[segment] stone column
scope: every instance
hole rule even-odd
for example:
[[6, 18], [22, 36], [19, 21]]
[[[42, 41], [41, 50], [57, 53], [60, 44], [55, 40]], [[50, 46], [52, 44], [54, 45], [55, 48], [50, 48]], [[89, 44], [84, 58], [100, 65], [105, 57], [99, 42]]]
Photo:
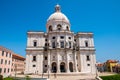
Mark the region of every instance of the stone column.
[[31, 73], [35, 73], [33, 71], [32, 64], [33, 62], [32, 61], [33, 57], [32, 56], [34, 55], [30, 54], [29, 57], [30, 58], [29, 61], [31, 63], [27, 63], [29, 64], [29, 70], [27, 70]]
[[60, 66], [59, 57], [59, 53], [57, 53], [57, 73], [60, 73]]
[[29, 56], [30, 56], [27, 52], [26, 59], [25, 71], [26, 75], [29, 71], [29, 65], [30, 61], [29, 58], [30, 60]]
[[67, 50], [65, 54], [66, 54], [66, 70], [68, 74], [70, 72], [69, 67], [69, 55], [67, 54]]
[[40, 69], [42, 65], [39, 65], [40, 61], [40, 54], [37, 54], [37, 65], [36, 63], [37, 70], [39, 74], [43, 72], [40, 71]]
[[48, 51], [48, 63], [47, 68], [48, 66], [47, 71], [49, 71], [50, 74], [51, 72], [51, 67], [50, 60], [51, 62], [50, 55], [51, 51]]
[[40, 63], [41, 69], [40, 67], [40, 72], [43, 73], [43, 53], [40, 53]]
[[85, 55], [84, 57], [83, 52], [80, 52], [80, 61], [81, 65], [80, 63], [81, 67], [81, 72], [87, 72], [85, 71], [86, 67], [86, 63], [84, 59], [85, 59]]
[[78, 72], [77, 64], [76, 55], [76, 50], [74, 53], [74, 64], [75, 72]]

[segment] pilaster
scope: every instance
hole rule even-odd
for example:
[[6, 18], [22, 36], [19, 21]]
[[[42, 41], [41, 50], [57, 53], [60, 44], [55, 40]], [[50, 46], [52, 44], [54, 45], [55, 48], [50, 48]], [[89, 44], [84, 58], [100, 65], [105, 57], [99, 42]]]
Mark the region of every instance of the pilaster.
[[59, 57], [59, 53], [57, 53], [57, 73], [60, 73], [60, 66]]
[[40, 54], [38, 54], [37, 57], [37, 62], [36, 66], [37, 64], [37, 69], [38, 73], [41, 73], [40, 69], [42, 65], [38, 64], [40, 63], [40, 57], [41, 59]]
[[39, 63], [41, 67], [40, 70], [41, 73], [43, 73], [43, 53], [40, 53], [40, 63]]
[[76, 56], [76, 52], [75, 50], [74, 57], [74, 62], [75, 66], [74, 64], [75, 72], [78, 72], [77, 63]]
[[50, 74], [51, 72], [51, 67], [50, 60], [51, 62], [50, 55], [51, 51], [48, 51], [48, 69]]
[[67, 51], [66, 51], [65, 55], [66, 53], [66, 68], [68, 74], [70, 72], [69, 67], [69, 61], [68, 56], [69, 58]]

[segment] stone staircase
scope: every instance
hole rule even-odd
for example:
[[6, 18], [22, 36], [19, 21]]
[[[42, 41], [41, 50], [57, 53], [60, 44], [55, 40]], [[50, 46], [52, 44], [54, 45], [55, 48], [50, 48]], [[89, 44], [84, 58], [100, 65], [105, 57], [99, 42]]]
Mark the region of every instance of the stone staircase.
[[[95, 75], [91, 74], [81, 73], [66, 73], [68, 74], [64, 73], [52, 73], [50, 74], [49, 75], [49, 79], [52, 80], [95, 80]], [[48, 74], [46, 72], [44, 75], [43, 73], [43, 77], [40, 73], [38, 76], [40, 76], [44, 78], [48, 78]]]
[[[43, 73], [45, 74], [31, 75], [27, 75], [30, 76], [32, 78], [39, 78], [37, 79], [44, 78], [48, 78], [49, 76], [49, 80], [95, 80], [95, 75], [86, 73], [58, 73], [54, 74], [56, 73], [50, 73], [48, 76], [48, 73]], [[23, 77], [26, 75], [21, 76], [23, 75], [19, 76], [21, 75], [17, 75], [17, 77]]]

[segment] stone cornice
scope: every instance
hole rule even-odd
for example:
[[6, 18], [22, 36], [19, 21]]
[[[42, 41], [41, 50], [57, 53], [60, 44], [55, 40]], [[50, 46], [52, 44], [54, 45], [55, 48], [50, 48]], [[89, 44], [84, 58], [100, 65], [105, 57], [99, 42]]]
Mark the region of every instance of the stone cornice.
[[26, 51], [44, 51], [44, 49], [26, 49]]
[[91, 32], [79, 32], [74, 36], [78, 37], [83, 36], [89, 36], [93, 37], [93, 33]]
[[63, 33], [74, 34], [74, 32], [68, 31], [63, 30], [65, 31], [61, 30], [62, 31], [55, 31], [57, 30], [48, 32], [48, 34], [54, 34], [58, 33], [59, 34]]
[[55, 19], [57, 20], [54, 19], [52, 20], [47, 21], [46, 28], [50, 23], [55, 22], [61, 22], [61, 21], [69, 25], [70, 27], [70, 23], [64, 20], [59, 20]]
[[27, 34], [30, 35], [34, 35], [32, 34], [38, 35], [36, 34], [43, 35], [45, 34], [45, 32], [35, 31], [28, 31]]
[[94, 48], [90, 49], [80, 48], [80, 51], [96, 51], [96, 49]]

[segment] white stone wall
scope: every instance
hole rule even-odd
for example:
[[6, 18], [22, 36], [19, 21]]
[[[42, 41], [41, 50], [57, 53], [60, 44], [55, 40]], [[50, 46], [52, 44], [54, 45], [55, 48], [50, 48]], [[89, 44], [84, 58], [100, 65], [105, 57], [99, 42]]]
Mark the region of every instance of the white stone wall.
[[[81, 72], [84, 72], [91, 73], [95, 74], [95, 66], [96, 62], [95, 53], [94, 43], [93, 38], [93, 34], [89, 33], [91, 34], [87, 33], [84, 33], [82, 34], [83, 33], [79, 34], [79, 36], [77, 40], [77, 42], [79, 45], [80, 52], [78, 52], [78, 55], [80, 59], [78, 60], [79, 68], [81, 67]], [[86, 41], [88, 42], [88, 46], [86, 48], [85, 44], [85, 40]], [[88, 62], [87, 60], [87, 56], [89, 56], [90, 60]]]
[[[64, 33], [65, 32], [58, 33], [53, 32], [53, 33], [48, 34], [48, 37], [46, 37], [47, 38], [50, 45], [49, 45], [51, 50], [48, 50], [48, 52], [44, 53], [44, 49], [42, 47], [42, 52], [38, 51], [41, 49], [37, 49], [37, 47], [27, 48], [27, 49], [31, 50], [27, 52], [26, 59], [26, 72], [30, 73], [34, 73], [39, 72], [37, 73], [42, 73], [43, 71], [46, 72], [48, 68], [48, 64], [50, 68], [51, 71], [52, 66], [50, 65], [54, 62], [58, 63], [57, 64], [58, 69], [59, 67], [61, 62], [65, 62], [66, 66], [66, 71], [69, 72], [70, 72], [69, 69], [69, 62], [72, 62], [74, 66], [73, 67], [74, 71], [78, 72], [76, 71], [87, 73], [95, 73], [95, 62], [96, 64], [95, 55], [94, 43], [93, 39], [90, 34], [82, 35], [82, 34], [77, 38], [76, 39], [77, 46], [79, 46], [79, 51], [75, 51], [73, 54], [73, 49], [74, 37], [73, 33], [66, 33], [68, 32]], [[36, 36], [34, 35], [28, 37], [28, 47], [30, 46], [34, 46], [32, 44], [34, 40], [37, 40], [38, 44], [37, 46], [42, 46], [44, 47], [45, 42], [45, 38], [44, 39], [43, 35], [39, 35], [37, 34]], [[57, 45], [57, 42], [64, 41], [64, 43], [66, 44], [65, 42], [67, 42], [71, 41], [71, 48], [70, 50], [68, 46], [66, 46], [67, 50], [63, 49], [61, 51], [60, 46], [60, 42], [59, 45], [59, 46], [55, 47], [60, 49], [53, 50], [55, 49], [52, 49], [52, 48], [52, 42], [55, 41]], [[32, 58], [33, 56], [37, 56], [37, 60], [36, 62], [32, 62]], [[89, 56], [90, 57], [90, 61], [88, 61], [86, 60], [86, 56]], [[85, 41], [88, 41], [88, 47], [85, 47]], [[44, 57], [47, 56], [48, 60], [44, 60]], [[64, 36], [64, 39], [61, 39], [60, 36]], [[54, 37], [53, 36], [57, 38], [53, 39], [52, 38]], [[33, 50], [39, 50], [37, 51], [31, 51]], [[36, 65], [36, 67], [33, 67], [33, 65]], [[68, 38], [71, 37], [71, 39]], [[47, 67], [44, 66], [47, 65]], [[77, 59], [76, 57], [77, 55]], [[88, 65], [89, 63], [89, 67]], [[51, 56], [48, 56], [49, 55]]]
[[79, 43], [80, 47], [85, 47], [85, 41], [88, 41], [88, 45], [91, 47], [94, 47], [94, 43], [93, 39], [88, 33], [88, 36], [86, 32], [86, 35], [80, 36], [79, 39]]
[[43, 47], [45, 43], [45, 39], [43, 35], [45, 34], [29, 34], [27, 40], [27, 47], [33, 47], [33, 42], [36, 41], [37, 41], [37, 46], [42, 47]]
[[[43, 52], [41, 51], [27, 51], [26, 58], [26, 65], [25, 72], [26, 74], [35, 73], [33, 74], [41, 73], [43, 70]], [[36, 56], [36, 61], [33, 61], [33, 56]], [[35, 67], [32, 66], [35, 65]]]

